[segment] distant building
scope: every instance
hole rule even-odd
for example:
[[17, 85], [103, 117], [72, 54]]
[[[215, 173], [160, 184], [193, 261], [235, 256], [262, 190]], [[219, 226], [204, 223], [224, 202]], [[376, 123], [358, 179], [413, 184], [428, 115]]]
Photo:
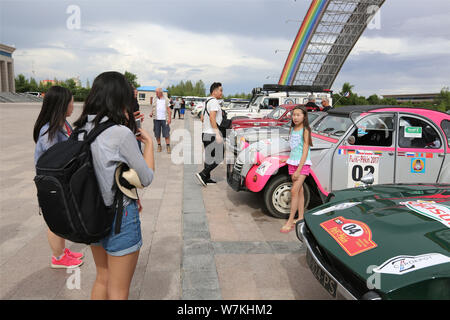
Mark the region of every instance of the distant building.
[[[140, 105], [151, 105], [156, 97], [156, 89], [159, 87], [153, 86], [142, 86], [138, 88], [137, 87], [138, 95], [138, 101]], [[163, 95], [168, 98], [168, 91], [165, 89], [163, 89]]]
[[73, 80], [75, 83], [77, 87], [81, 87], [81, 82], [79, 78], [80, 77], [74, 77], [70, 79]]
[[383, 98], [389, 98], [394, 99], [399, 103], [406, 103], [404, 102], [414, 103], [433, 102], [439, 95], [439, 93], [431, 93], [427, 94], [407, 94], [387, 95], [383, 95]]
[[41, 80], [40, 83], [42, 85], [46, 85], [50, 83], [52, 86], [57, 84], [56, 81], [57, 80]]
[[15, 86], [14, 65], [14, 61], [12, 57], [12, 53], [17, 49], [3, 44], [0, 44], [0, 92], [15, 92]]

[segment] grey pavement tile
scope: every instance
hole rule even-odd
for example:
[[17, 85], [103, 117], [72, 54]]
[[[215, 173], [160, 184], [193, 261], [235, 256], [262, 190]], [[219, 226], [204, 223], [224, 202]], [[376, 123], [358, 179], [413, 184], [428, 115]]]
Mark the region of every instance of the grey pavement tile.
[[194, 289], [187, 289], [189, 290], [184, 290], [183, 293], [182, 300], [222, 300], [222, 298], [221, 293], [217, 290]]
[[183, 248], [183, 252], [184, 256], [206, 255], [213, 255], [214, 253], [214, 249], [213, 245], [209, 240], [201, 239], [185, 239]]
[[187, 271], [183, 272], [182, 287], [184, 292], [187, 290], [215, 290], [220, 291], [220, 288], [217, 273], [218, 272], [209, 270], [203, 271], [196, 270], [194, 271]]
[[272, 253], [272, 249], [268, 243], [264, 242], [244, 242], [239, 241], [235, 242], [213, 242], [215, 254], [267, 254]]
[[182, 264], [182, 268], [184, 272], [193, 271], [216, 271], [216, 268], [214, 256], [209, 254], [204, 254], [202, 255], [197, 255], [183, 256]]
[[142, 281], [142, 286], [140, 294], [139, 299], [144, 300], [176, 300], [181, 299], [181, 295], [182, 291], [181, 286], [181, 282], [180, 269], [172, 271], [162, 270], [152, 270], [146, 273], [145, 277]]

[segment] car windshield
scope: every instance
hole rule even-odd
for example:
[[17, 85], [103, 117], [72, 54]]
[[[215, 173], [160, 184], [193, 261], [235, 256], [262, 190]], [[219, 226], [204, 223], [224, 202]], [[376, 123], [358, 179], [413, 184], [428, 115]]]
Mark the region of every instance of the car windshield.
[[230, 103], [228, 107], [232, 109], [243, 108], [247, 108], [247, 103], [239, 103], [234, 102]]
[[315, 113], [308, 113], [308, 121], [310, 124], [314, 122], [319, 116], [319, 114]]
[[263, 98], [264, 100], [264, 96], [258, 96], [251, 104], [251, 106], [260, 106], [260, 103], [261, 105]]
[[312, 130], [318, 133], [326, 134], [331, 135], [338, 136], [342, 136], [349, 128], [353, 124], [350, 118], [339, 116], [335, 116], [329, 115], [325, 117], [314, 126]]
[[286, 109], [279, 107], [271, 111], [267, 116], [267, 118], [277, 120], [279, 119], [285, 114], [286, 110]]

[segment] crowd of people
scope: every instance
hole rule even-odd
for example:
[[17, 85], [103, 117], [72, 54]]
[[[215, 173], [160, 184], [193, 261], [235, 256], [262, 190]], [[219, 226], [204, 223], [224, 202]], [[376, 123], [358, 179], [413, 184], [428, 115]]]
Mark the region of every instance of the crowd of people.
[[[142, 208], [135, 189], [149, 186], [153, 180], [155, 168], [153, 138], [142, 126], [137, 126], [136, 120], [144, 121], [144, 116], [139, 110], [136, 90], [119, 72], [104, 72], [95, 79], [80, 116], [74, 123], [74, 129], [67, 119], [73, 113], [73, 96], [69, 90], [59, 86], [53, 86], [45, 96], [40, 113], [34, 127], [33, 138], [36, 144], [34, 159], [36, 165], [41, 157], [55, 144], [69, 140], [75, 130], [77, 134], [83, 131], [88, 135], [103, 123], [113, 122], [112, 126], [101, 132], [90, 145], [94, 170], [105, 206], [114, 208], [114, 224], [119, 224], [119, 234], [113, 226], [109, 235], [90, 245], [97, 272], [91, 293], [91, 299], [127, 299], [131, 282], [137, 263], [142, 242], [141, 228], [139, 216]], [[312, 143], [306, 108], [298, 106], [293, 110], [290, 137], [291, 154], [287, 162], [293, 183], [291, 213], [289, 219], [280, 231], [286, 233], [292, 231], [296, 221], [302, 219], [304, 209], [303, 184], [309, 173], [311, 164], [309, 149]], [[226, 119], [221, 108], [219, 101], [223, 96], [222, 83], [216, 82], [210, 86], [210, 95], [207, 99], [202, 114], [202, 139], [204, 147], [205, 158], [203, 170], [195, 175], [201, 185], [205, 186], [217, 183], [211, 177], [211, 172], [224, 160], [224, 140], [223, 123]], [[161, 136], [165, 139], [166, 149], [170, 154], [170, 126], [177, 113], [180, 119], [184, 118], [185, 102], [179, 98], [173, 101], [164, 96], [162, 89], [158, 87], [155, 98], [151, 106], [149, 117], [153, 119], [153, 129], [157, 144], [157, 153], [162, 151]], [[73, 252], [67, 248], [64, 238], [52, 232], [49, 227], [47, 236], [52, 255], [50, 264], [52, 268], [74, 268], [83, 265], [83, 253]], [[119, 188], [124, 193], [122, 206], [112, 206]], [[124, 164], [129, 170], [118, 170]], [[293, 219], [298, 210], [298, 219]]]

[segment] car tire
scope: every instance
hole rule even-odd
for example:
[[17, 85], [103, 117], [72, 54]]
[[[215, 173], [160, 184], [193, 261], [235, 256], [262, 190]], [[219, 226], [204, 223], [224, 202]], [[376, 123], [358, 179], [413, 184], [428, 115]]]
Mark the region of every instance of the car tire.
[[[290, 207], [291, 193], [292, 181], [289, 175], [284, 174], [280, 174], [270, 179], [264, 190], [264, 196], [263, 194], [264, 202], [265, 206], [269, 214], [274, 217], [282, 219], [288, 219], [290, 212]], [[309, 206], [311, 198], [311, 187], [306, 183], [304, 183], [305, 210]]]

